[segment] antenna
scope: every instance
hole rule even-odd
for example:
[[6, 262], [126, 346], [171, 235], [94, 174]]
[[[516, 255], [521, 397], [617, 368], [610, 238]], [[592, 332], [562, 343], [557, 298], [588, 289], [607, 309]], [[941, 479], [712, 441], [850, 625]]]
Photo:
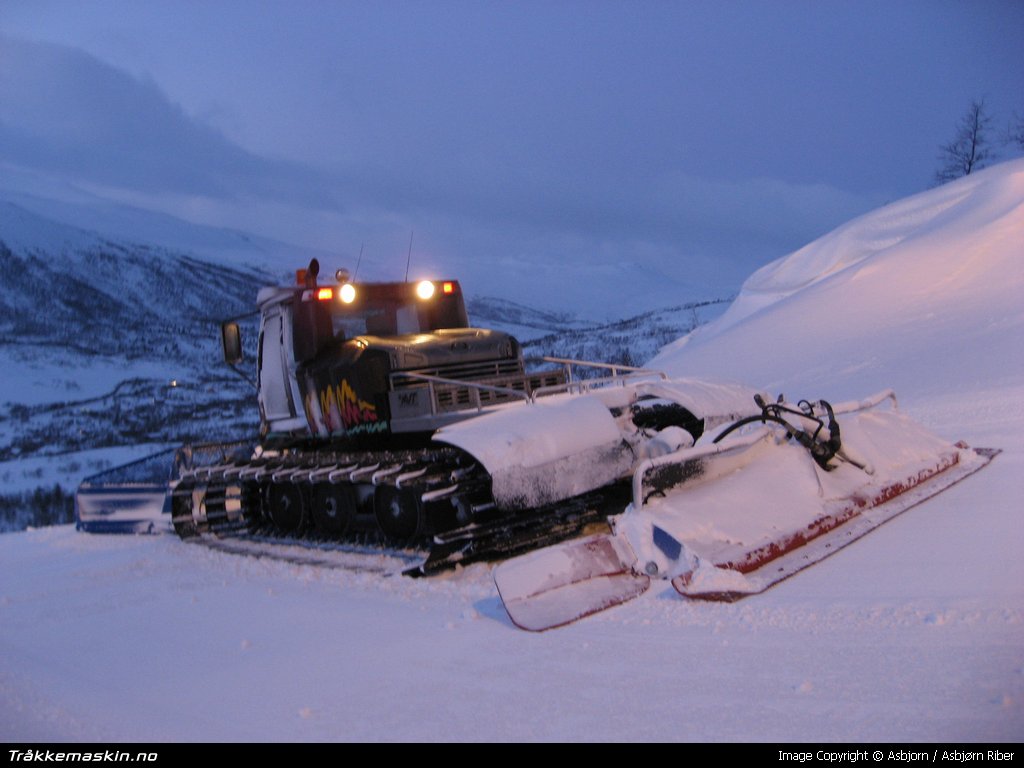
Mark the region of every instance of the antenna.
[[415, 231], [411, 230], [410, 235], [410, 240], [407, 258], [407, 263], [405, 275], [405, 282], [409, 282], [408, 281], [409, 268], [411, 260], [411, 251], [413, 240], [413, 235]]
[[365, 243], [361, 243], [361, 246], [356, 266], [351, 279], [351, 282], [355, 282], [358, 271], [360, 265], [364, 247]]

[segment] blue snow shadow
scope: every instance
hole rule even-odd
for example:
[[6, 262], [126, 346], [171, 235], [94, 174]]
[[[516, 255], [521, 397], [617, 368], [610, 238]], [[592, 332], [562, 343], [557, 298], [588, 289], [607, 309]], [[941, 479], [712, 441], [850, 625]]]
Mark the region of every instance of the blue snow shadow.
[[482, 617], [502, 624], [513, 629], [517, 629], [509, 617], [502, 603], [500, 597], [496, 596], [480, 599], [473, 604], [474, 609]]

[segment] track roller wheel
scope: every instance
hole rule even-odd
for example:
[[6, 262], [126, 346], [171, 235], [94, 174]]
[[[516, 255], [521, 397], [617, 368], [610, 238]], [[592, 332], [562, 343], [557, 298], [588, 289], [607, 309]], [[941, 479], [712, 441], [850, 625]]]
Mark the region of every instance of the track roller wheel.
[[424, 520], [423, 505], [417, 492], [411, 489], [400, 489], [387, 485], [377, 486], [374, 498], [374, 508], [377, 522], [380, 529], [388, 538], [398, 541], [409, 541], [424, 531]]
[[315, 530], [322, 535], [333, 537], [342, 537], [349, 529], [356, 512], [357, 498], [353, 486], [342, 484], [320, 483], [313, 486], [312, 499], [312, 519]]
[[190, 480], [180, 482], [173, 492], [171, 502], [172, 522], [175, 532], [183, 539], [199, 535], [193, 514], [193, 505], [195, 501], [195, 482]]
[[247, 481], [242, 484], [241, 499], [245, 517], [250, 530], [254, 530], [265, 523], [263, 501], [266, 497], [267, 489], [259, 483], [252, 481]]
[[305, 527], [308, 521], [308, 507], [300, 486], [293, 483], [281, 482], [270, 485], [267, 494], [267, 515], [273, 524], [282, 531], [291, 532], [296, 532]]

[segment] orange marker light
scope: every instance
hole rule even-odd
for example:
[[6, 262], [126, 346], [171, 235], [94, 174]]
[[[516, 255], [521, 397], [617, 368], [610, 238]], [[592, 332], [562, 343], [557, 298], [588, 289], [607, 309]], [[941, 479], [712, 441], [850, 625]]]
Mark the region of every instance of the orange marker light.
[[331, 300], [333, 297], [333, 290], [328, 287], [323, 287], [318, 289], [317, 294], [317, 300]]
[[442, 290], [444, 294], [450, 294], [454, 292], [454, 284], [451, 282], [444, 282], [442, 286]]

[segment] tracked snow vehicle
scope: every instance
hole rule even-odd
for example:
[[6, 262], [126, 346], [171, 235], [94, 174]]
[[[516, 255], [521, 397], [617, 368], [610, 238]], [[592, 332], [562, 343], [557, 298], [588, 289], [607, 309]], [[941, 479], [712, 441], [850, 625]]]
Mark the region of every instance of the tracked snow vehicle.
[[[751, 391], [737, 387], [665, 381], [664, 375], [638, 368], [547, 358], [540, 369], [528, 369], [517, 339], [503, 332], [470, 327], [460, 285], [454, 280], [393, 283], [353, 283], [341, 272], [330, 286], [318, 283], [318, 263], [299, 273], [295, 285], [262, 289], [257, 299], [260, 317], [256, 380], [261, 427], [257, 446], [185, 446], [180, 455], [181, 474], [173, 491], [172, 520], [178, 535], [300, 541], [346, 541], [355, 536], [396, 544], [429, 544], [432, 551], [420, 570], [426, 572], [477, 559], [507, 556], [575, 535], [623, 507], [632, 470], [639, 461], [692, 443], [707, 428], [752, 412]], [[235, 366], [243, 359], [239, 323], [230, 320], [221, 326], [225, 360]]]
[[[186, 446], [179, 453], [180, 475], [172, 490], [172, 522], [179, 535], [248, 554], [265, 554], [286, 542], [310, 551], [372, 545], [396, 553], [395, 544], [419, 548], [400, 568], [415, 576], [478, 560], [506, 560], [494, 570], [495, 583], [514, 624], [533, 631], [552, 628], [637, 597], [661, 577], [689, 598], [732, 599], [764, 590], [985, 466], [997, 452], [941, 440], [897, 410], [893, 392], [833, 407], [826, 401], [789, 403], [740, 386], [668, 377], [651, 370], [547, 358], [539, 370], [528, 367], [518, 342], [508, 334], [470, 327], [458, 282], [354, 284], [341, 274], [337, 284], [320, 286], [315, 261], [293, 286], [267, 288], [259, 293], [258, 392], [261, 426], [258, 444]], [[226, 362], [241, 362], [241, 338], [237, 322], [222, 326]], [[301, 561], [330, 565], [317, 554]], [[579, 378], [578, 368], [599, 374]]]

